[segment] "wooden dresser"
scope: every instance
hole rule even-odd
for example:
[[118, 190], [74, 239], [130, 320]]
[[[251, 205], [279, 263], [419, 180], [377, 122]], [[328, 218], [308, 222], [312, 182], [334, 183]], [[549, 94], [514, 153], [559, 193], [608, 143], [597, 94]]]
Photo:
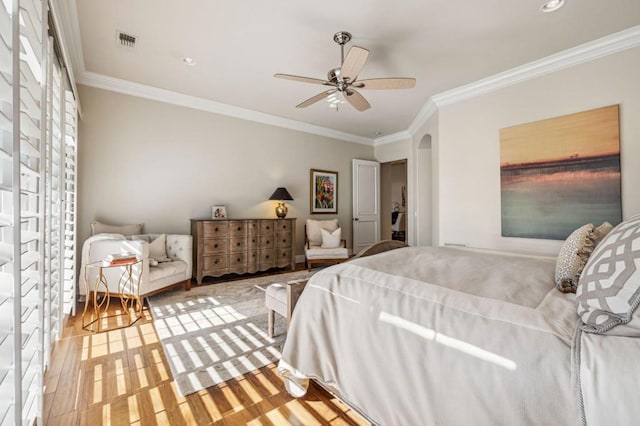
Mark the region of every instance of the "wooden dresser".
[[233, 219], [225, 220], [191, 219], [191, 233], [193, 237], [193, 254], [194, 258], [193, 271], [197, 283], [201, 285], [203, 277], [208, 276], [217, 277], [231, 273], [252, 273], [276, 267], [288, 267], [295, 270], [295, 254], [293, 248], [295, 244], [295, 229], [296, 219]]

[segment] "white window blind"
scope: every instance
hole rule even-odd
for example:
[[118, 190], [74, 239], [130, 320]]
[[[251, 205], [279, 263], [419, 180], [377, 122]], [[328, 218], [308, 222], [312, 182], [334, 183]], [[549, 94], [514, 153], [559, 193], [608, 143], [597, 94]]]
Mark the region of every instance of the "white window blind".
[[76, 204], [77, 184], [76, 162], [77, 158], [77, 105], [72, 90], [65, 90], [65, 124], [63, 128], [64, 146], [64, 247], [64, 285], [63, 310], [64, 314], [75, 314], [76, 304], [76, 240], [77, 218], [77, 208]]
[[45, 0], [0, 0], [0, 425], [42, 424], [42, 377], [49, 360], [51, 345], [59, 338], [65, 310], [69, 312], [75, 300], [75, 259], [76, 119], [76, 100], [68, 93], [61, 69], [53, 54], [52, 42], [47, 36], [47, 4]]

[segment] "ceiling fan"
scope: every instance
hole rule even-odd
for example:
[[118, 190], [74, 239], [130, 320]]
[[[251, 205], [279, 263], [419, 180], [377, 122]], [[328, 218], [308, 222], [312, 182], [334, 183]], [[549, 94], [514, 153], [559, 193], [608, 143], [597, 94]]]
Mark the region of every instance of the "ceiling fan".
[[315, 84], [329, 86], [333, 88], [312, 97], [297, 105], [297, 108], [304, 108], [338, 92], [358, 111], [365, 111], [371, 107], [368, 101], [355, 89], [406, 89], [414, 87], [416, 80], [412, 78], [381, 78], [356, 80], [365, 64], [370, 50], [356, 46], [351, 47], [345, 58], [344, 53], [344, 45], [350, 41], [352, 36], [349, 32], [341, 31], [335, 34], [333, 39], [341, 48], [341, 66], [330, 70], [327, 75], [327, 80], [323, 80], [287, 74], [275, 74], [274, 77]]

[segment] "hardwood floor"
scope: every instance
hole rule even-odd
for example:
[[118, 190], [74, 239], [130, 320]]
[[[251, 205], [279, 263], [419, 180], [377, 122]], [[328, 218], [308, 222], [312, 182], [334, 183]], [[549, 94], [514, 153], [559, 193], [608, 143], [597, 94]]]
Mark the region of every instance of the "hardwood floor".
[[50, 367], [45, 377], [45, 390], [43, 420], [45, 425], [233, 425], [359, 425], [368, 423], [354, 411], [314, 384], [304, 398], [296, 399], [289, 396], [273, 364], [186, 397], [180, 395], [173, 380], [149, 311], [145, 308], [143, 318], [130, 327], [99, 333], [91, 333], [82, 329], [81, 306], [77, 314], [66, 322], [62, 339], [54, 345]]

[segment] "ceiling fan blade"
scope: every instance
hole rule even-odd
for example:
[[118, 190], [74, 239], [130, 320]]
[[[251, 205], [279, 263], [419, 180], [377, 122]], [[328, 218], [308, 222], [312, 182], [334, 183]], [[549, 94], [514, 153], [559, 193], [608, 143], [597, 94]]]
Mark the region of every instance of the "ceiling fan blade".
[[353, 87], [357, 87], [363, 89], [407, 89], [415, 87], [416, 82], [416, 78], [379, 78], [375, 79], [371, 79], [359, 80], [358, 82], [354, 83]]
[[336, 90], [332, 89], [314, 96], [297, 105], [296, 107], [299, 108], [304, 108], [317, 102], [336, 92]]
[[343, 92], [345, 96], [344, 96], [347, 101], [355, 108], [359, 111], [364, 111], [370, 108], [370, 104], [368, 102], [360, 93], [353, 89], [349, 89], [348, 91]]
[[279, 78], [302, 82], [315, 84], [328, 85], [332, 85], [330, 82], [323, 80], [312, 78], [293, 75], [276, 73], [278, 74], [274, 74], [274, 77]]
[[342, 65], [340, 73], [340, 79], [348, 78], [350, 82], [355, 80], [364, 66], [369, 54], [369, 50], [356, 46], [352, 46], [348, 52]]

